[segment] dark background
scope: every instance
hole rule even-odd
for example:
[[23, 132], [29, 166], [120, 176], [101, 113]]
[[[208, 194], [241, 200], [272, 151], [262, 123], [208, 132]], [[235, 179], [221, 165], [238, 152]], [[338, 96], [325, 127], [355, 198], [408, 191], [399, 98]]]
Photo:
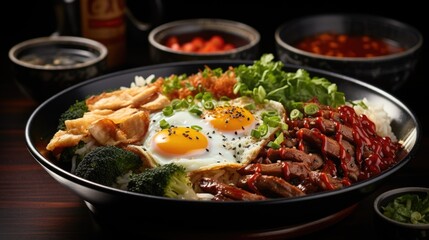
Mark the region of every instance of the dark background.
[[[326, 13], [361, 13], [378, 15], [398, 20], [413, 26], [421, 31], [425, 39], [429, 39], [428, 32], [424, 24], [424, 17], [417, 13], [425, 7], [415, 4], [397, 6], [391, 5], [377, 7], [361, 2], [348, 1], [341, 5], [335, 4], [328, 4], [324, 1], [319, 3], [308, 3], [304, 1], [281, 1], [275, 0], [253, 1], [213, 0], [207, 1], [163, 1], [164, 10], [162, 16], [154, 12], [148, 1], [134, 0], [127, 0], [128, 5], [140, 20], [155, 19], [157, 24], [180, 19], [197, 18], [221, 18], [239, 21], [254, 27], [261, 33], [261, 53], [271, 52], [275, 54], [274, 35], [275, 29], [284, 22], [289, 20], [307, 15]], [[2, 81], [8, 81], [13, 84], [7, 52], [14, 44], [27, 39], [49, 35], [57, 30], [56, 15], [53, 7], [63, 0], [26, 1], [19, 0], [15, 1], [8, 1], [7, 5], [3, 5], [1, 12], [2, 28], [0, 65], [3, 77]], [[422, 123], [429, 122], [425, 115], [425, 109], [419, 107], [424, 98], [416, 92], [425, 91], [424, 83], [427, 75], [424, 68], [429, 65], [427, 59], [428, 47], [425, 41], [416, 71], [402, 89], [394, 94], [414, 111]], [[127, 33], [128, 47], [134, 49], [128, 53], [129, 60], [123, 68], [137, 67], [151, 64], [147, 52], [148, 47], [147, 40], [147, 33], [137, 31], [135, 28], [129, 27]], [[427, 130], [423, 125], [423, 129], [426, 134]]]

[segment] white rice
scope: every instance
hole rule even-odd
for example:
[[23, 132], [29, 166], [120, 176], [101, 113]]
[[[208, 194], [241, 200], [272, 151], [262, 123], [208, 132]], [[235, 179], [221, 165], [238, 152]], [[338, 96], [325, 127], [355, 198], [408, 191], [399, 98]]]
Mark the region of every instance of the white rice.
[[365, 98], [361, 100], [353, 101], [355, 103], [361, 102], [365, 104], [367, 108], [364, 107], [359, 104], [354, 105], [354, 109], [359, 116], [363, 114], [367, 116], [370, 120], [374, 122], [376, 129], [377, 134], [383, 137], [389, 137], [393, 141], [397, 141], [397, 138], [393, 132], [391, 127], [391, 123], [392, 119], [384, 109], [383, 105], [371, 103]]
[[[130, 83], [130, 88], [139, 87], [145, 86], [149, 84], [155, 79], [155, 75], [153, 74], [152, 74], [145, 78], [141, 76], [136, 76], [134, 77], [134, 81]], [[126, 89], [127, 87], [122, 86], [120, 89]]]

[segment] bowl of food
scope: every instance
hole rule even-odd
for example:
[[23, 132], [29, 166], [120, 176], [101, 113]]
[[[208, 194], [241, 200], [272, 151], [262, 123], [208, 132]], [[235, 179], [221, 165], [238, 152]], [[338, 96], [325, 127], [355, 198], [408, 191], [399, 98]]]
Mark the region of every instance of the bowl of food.
[[376, 221], [379, 234], [382, 239], [428, 239], [429, 233], [429, 188], [421, 187], [403, 187], [389, 190], [379, 195], [374, 202], [374, 208], [376, 215]]
[[232, 60], [236, 59], [249, 60], [257, 58], [259, 53], [260, 34], [254, 28], [243, 23], [224, 19], [188, 19], [170, 22], [163, 24], [153, 29], [149, 34], [148, 39], [150, 46], [150, 56], [153, 63], [162, 63], [178, 61], [201, 60], [216, 60], [227, 59]]
[[103, 44], [93, 40], [79, 37], [63, 36], [48, 36], [27, 40], [17, 44], [9, 50], [9, 56], [15, 76], [15, 80], [24, 93], [36, 101], [41, 102], [64, 89], [85, 80], [98, 76], [105, 72], [107, 66], [106, 61], [108, 50]]
[[374, 15], [348, 14], [327, 14], [307, 16], [281, 24], [275, 31], [276, 48], [278, 57], [284, 62], [304, 66], [309, 66], [339, 73], [362, 80], [386, 90], [393, 92], [398, 90], [407, 80], [414, 71], [420, 54], [423, 38], [420, 32], [414, 27], [396, 20]]
[[[184, 231], [189, 224], [209, 233], [224, 229], [223, 233], [250, 230], [279, 229], [324, 218], [355, 205], [411, 160], [416, 151], [420, 136], [420, 126], [412, 112], [399, 100], [378, 88], [349, 77], [311, 68], [302, 69], [276, 61], [271, 53], [255, 61], [211, 60], [171, 63], [143, 67], [105, 75], [72, 87], [40, 105], [29, 118], [26, 127], [26, 141], [30, 152], [52, 177], [82, 198], [97, 218], [112, 226], [118, 226], [118, 219], [139, 219], [136, 223], [145, 226], [144, 232], [155, 231], [161, 235], [159, 222], [169, 218], [181, 218], [168, 228], [172, 231]], [[288, 216], [275, 221], [261, 221], [283, 215]], [[204, 221], [194, 220], [204, 216]]]

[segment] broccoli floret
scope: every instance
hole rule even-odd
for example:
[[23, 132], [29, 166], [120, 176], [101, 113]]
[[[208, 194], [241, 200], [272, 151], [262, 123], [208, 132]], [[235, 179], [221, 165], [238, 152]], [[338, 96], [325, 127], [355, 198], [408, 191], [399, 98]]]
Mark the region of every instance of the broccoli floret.
[[65, 121], [79, 118], [83, 117], [84, 113], [89, 111], [85, 100], [80, 100], [82, 101], [77, 101], [69, 107], [66, 111], [62, 113], [59, 119], [57, 130], [65, 130]]
[[125, 174], [131, 171], [139, 172], [142, 166], [142, 162], [137, 154], [134, 153], [115, 146], [100, 146], [89, 152], [77, 166], [75, 173], [78, 176], [104, 185], [111, 186], [116, 182], [116, 178]]
[[142, 193], [152, 195], [178, 199], [197, 199], [197, 195], [193, 189], [192, 184], [183, 166], [172, 163], [144, 170], [142, 173], [134, 174], [130, 174], [130, 180], [128, 184], [128, 190], [134, 192]]
[[83, 155], [77, 154], [76, 151], [82, 148], [86, 145], [84, 141], [80, 141], [78, 144], [72, 147], [68, 147], [63, 149], [59, 157], [59, 160], [62, 162], [70, 162], [74, 156], [75, 157], [78, 158], [75, 160], [79, 163], [83, 158]]

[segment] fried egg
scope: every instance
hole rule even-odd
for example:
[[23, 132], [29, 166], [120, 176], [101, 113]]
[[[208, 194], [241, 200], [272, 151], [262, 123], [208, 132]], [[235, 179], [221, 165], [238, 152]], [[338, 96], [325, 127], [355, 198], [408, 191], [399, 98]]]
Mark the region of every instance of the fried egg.
[[[264, 136], [256, 138], [251, 135], [252, 130], [263, 124], [263, 114], [269, 111], [277, 113], [284, 123], [285, 110], [281, 103], [273, 101], [268, 101], [262, 104], [257, 104], [250, 98], [242, 97], [233, 100], [217, 102], [213, 109], [209, 110], [202, 110], [202, 115], [197, 115], [190, 113], [187, 109], [181, 110], [177, 110], [170, 116], [166, 116], [161, 112], [154, 113], [150, 116], [151, 122], [148, 132], [143, 144], [143, 149], [157, 165], [162, 165], [173, 162], [184, 166], [188, 171], [205, 170], [227, 166], [241, 166], [247, 164], [255, 158], [261, 149], [269, 140], [270, 136], [276, 132], [279, 127], [269, 127], [267, 132]], [[161, 127], [161, 122], [168, 123], [168, 127]], [[246, 106], [253, 105], [255, 107], [249, 110]]]

